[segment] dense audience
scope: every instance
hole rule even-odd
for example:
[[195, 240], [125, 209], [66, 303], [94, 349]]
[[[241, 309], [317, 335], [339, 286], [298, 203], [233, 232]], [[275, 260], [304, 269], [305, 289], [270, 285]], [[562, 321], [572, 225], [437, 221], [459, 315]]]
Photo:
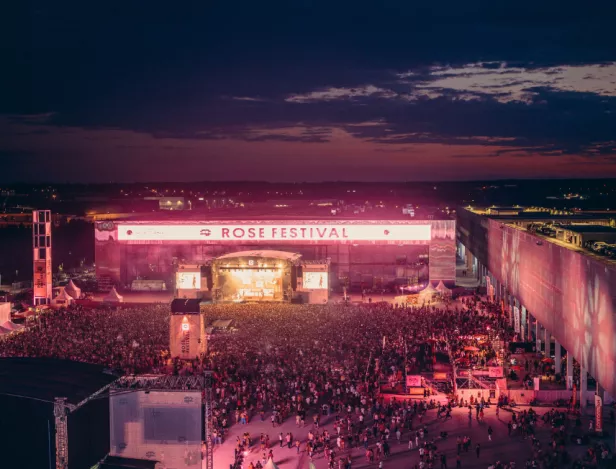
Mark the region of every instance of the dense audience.
[[[439, 306], [400, 306], [381, 303], [354, 305], [225, 304], [208, 306], [205, 317], [208, 324], [217, 319], [233, 320], [231, 330], [215, 331], [209, 337], [207, 354], [188, 363], [169, 356], [169, 306], [83, 308], [78, 306], [40, 315], [24, 332], [15, 334], [0, 343], [0, 356], [54, 357], [100, 364], [124, 374], [150, 372], [176, 374], [191, 374], [213, 369], [215, 402], [213, 444], [221, 443], [230, 425], [247, 423], [252, 419], [268, 419], [274, 432], [283, 421], [293, 418], [298, 426], [311, 425], [307, 443], [295, 440], [290, 433], [278, 435], [280, 444], [306, 452], [310, 458], [325, 456], [330, 469], [350, 469], [351, 461], [345, 448], [363, 447], [367, 463], [375, 463], [387, 457], [394, 438], [420, 453], [420, 468], [447, 466], [445, 453], [438, 452], [436, 441], [448, 435], [428, 435], [428, 427], [422, 422], [424, 414], [433, 408], [440, 418], [448, 419], [455, 405], [469, 406], [469, 418], [483, 419], [483, 409], [491, 402], [469, 402], [452, 397], [448, 403], [434, 401], [428, 396], [413, 400], [385, 400], [381, 392], [385, 388], [403, 391], [406, 375], [434, 369], [451, 370], [450, 361], [459, 368], [484, 367], [498, 363], [492, 340], [509, 341], [513, 334], [498, 305], [470, 297], [462, 301]], [[559, 414], [548, 415], [547, 422], [556, 426], [554, 451], [535, 454], [534, 463], [547, 467], [562, 467], [569, 454], [557, 450], [563, 443]], [[533, 430], [537, 417], [532, 410], [512, 417], [509, 431], [530, 439], [534, 449]], [[255, 443], [247, 433], [237, 439], [235, 453], [240, 460], [245, 449], [260, 445], [263, 459], [247, 469], [257, 469], [267, 463], [270, 441]], [[473, 446], [470, 437], [458, 438], [457, 462], [469, 448], [480, 454], [480, 445]], [[322, 416], [333, 415], [336, 420], [332, 433], [319, 427]], [[603, 457], [605, 448], [595, 448], [594, 457]], [[491, 467], [502, 468], [514, 466], [497, 462]]]

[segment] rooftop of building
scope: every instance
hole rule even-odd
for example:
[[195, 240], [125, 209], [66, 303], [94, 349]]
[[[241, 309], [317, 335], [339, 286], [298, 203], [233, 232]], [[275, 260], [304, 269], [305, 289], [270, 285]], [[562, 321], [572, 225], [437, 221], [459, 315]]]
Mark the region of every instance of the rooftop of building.
[[616, 235], [616, 228], [609, 226], [597, 225], [588, 224], [584, 225], [568, 225], [559, 227], [573, 232], [580, 233], [611, 233]]
[[288, 210], [271, 208], [267, 209], [253, 208], [202, 211], [196, 210], [160, 212], [123, 213], [114, 219], [120, 221], [153, 221], [192, 220], [196, 221], [237, 220], [349, 220], [364, 220], [368, 221], [389, 220], [397, 221], [408, 220], [450, 220], [454, 218], [445, 212], [437, 210], [422, 211], [421, 209], [416, 210], [416, 217], [411, 217], [402, 213], [401, 209], [375, 209], [355, 212], [349, 210], [334, 214], [328, 209], [320, 207], [307, 207]]
[[[525, 207], [521, 206], [503, 207], [492, 206], [488, 207], [482, 207], [468, 206], [462, 208], [468, 211], [492, 219], [503, 220], [509, 220], [513, 219], [526, 220], [540, 220], [545, 219], [566, 221], [564, 220], [581, 221], [604, 220], [616, 217], [616, 212], [609, 210], [571, 210], [567, 211], [542, 207]], [[503, 214], [498, 212], [517, 212]]]

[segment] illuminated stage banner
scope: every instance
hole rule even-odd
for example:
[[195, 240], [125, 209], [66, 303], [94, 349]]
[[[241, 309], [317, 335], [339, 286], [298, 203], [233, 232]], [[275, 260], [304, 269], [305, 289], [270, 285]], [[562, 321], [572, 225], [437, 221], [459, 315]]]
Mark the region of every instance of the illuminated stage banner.
[[431, 225], [393, 224], [318, 224], [233, 224], [229, 225], [221, 224], [146, 225], [140, 224], [130, 224], [118, 226], [118, 241], [204, 241], [208, 242], [235, 241], [268, 242], [272, 241], [283, 242], [307, 242], [311, 243], [322, 242], [406, 242], [410, 241], [421, 242], [431, 242]]
[[408, 375], [406, 378], [406, 383], [407, 387], [421, 387], [422, 385], [422, 379], [421, 375]]

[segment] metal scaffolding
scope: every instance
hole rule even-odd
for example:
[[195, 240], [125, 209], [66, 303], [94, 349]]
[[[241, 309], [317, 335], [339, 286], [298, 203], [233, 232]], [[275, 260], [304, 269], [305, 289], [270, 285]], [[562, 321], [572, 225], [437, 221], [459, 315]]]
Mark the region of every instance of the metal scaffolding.
[[205, 447], [206, 455], [205, 453], [206, 469], [213, 469], [213, 447], [214, 443], [212, 433], [212, 405], [213, 407], [212, 395], [213, 379], [212, 372], [206, 371], [204, 374], [203, 390], [204, 402]]
[[68, 432], [67, 428], [68, 410], [66, 403], [67, 398], [61, 397], [54, 398], [54, 410], [56, 437], [56, 469], [68, 469]]
[[157, 390], [162, 391], [177, 390], [175, 391], [196, 390], [200, 390], [204, 388], [204, 376], [184, 376], [162, 375], [134, 375], [121, 377], [112, 384], [113, 391], [153, 391]]
[[203, 375], [189, 376], [155, 375], [124, 376], [105, 386], [76, 405], [68, 403], [66, 397], [55, 397], [54, 402], [54, 409], [56, 440], [56, 469], [68, 469], [68, 414], [77, 410], [92, 400], [101, 398], [106, 391], [113, 390], [113, 395], [143, 391], [177, 391], [198, 390], [202, 391], [203, 399], [205, 433], [204, 431], [206, 469], [213, 469], [213, 440], [212, 435], [213, 431], [212, 420], [213, 402], [212, 398], [213, 376], [211, 371], [205, 371]]
[[111, 385], [115, 395], [125, 393], [130, 393], [140, 391], [170, 391], [201, 390], [203, 398], [204, 422], [204, 438], [206, 469], [213, 469], [213, 426], [212, 422], [213, 406], [212, 392], [213, 384], [213, 375], [211, 371], [205, 371], [203, 375], [197, 376], [146, 375], [134, 376], [125, 376], [120, 378]]

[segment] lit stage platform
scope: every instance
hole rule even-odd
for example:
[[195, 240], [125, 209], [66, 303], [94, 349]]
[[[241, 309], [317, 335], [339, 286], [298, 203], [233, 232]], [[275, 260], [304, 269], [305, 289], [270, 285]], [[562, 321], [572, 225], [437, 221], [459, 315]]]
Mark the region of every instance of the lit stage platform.
[[293, 252], [269, 250], [231, 252], [219, 257], [204, 265], [179, 265], [176, 274], [176, 298], [211, 300], [215, 302], [290, 302], [317, 304], [324, 304], [328, 302], [330, 289], [329, 278], [329, 261], [302, 261], [301, 254]]

